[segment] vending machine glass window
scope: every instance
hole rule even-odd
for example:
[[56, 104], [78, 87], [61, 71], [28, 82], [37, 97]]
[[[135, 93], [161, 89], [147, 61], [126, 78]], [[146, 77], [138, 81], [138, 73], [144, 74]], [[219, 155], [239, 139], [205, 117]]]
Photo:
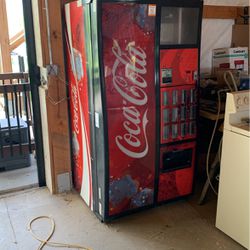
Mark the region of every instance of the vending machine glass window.
[[199, 12], [199, 8], [192, 8], [170, 7], [163, 7], [161, 13], [161, 28], [160, 41], [161, 45], [171, 45], [178, 44], [176, 45], [189, 44], [196, 44], [198, 39]]

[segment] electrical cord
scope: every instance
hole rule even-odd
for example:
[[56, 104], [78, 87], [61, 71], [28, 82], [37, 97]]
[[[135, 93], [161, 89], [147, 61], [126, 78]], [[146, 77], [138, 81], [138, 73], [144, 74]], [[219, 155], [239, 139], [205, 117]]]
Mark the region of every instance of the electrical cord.
[[[218, 194], [215, 188], [212, 183], [209, 173], [209, 161], [211, 149], [215, 134], [219, 119], [221, 108], [221, 99], [220, 95], [221, 93], [231, 91], [229, 92], [238, 91], [237, 85], [233, 75], [231, 71], [226, 71], [223, 76], [226, 83], [229, 89], [222, 89], [217, 92], [218, 98], [218, 110], [216, 119], [212, 134], [209, 144], [207, 153], [206, 162], [206, 169], [207, 179], [211, 188], [216, 195], [218, 195]], [[223, 136], [220, 141], [218, 152], [218, 157], [220, 163], [221, 155], [221, 151]], [[228, 75], [231, 78], [231, 83], [230, 83], [228, 79]], [[231, 84], [232, 83], [233, 86], [231, 86]]]
[[218, 155], [219, 163], [221, 160], [222, 146], [223, 138], [224, 137], [222, 137], [219, 144]]
[[[221, 157], [222, 149], [223, 135], [222, 137], [219, 144], [218, 153], [218, 161], [221, 162]], [[219, 181], [219, 178], [220, 174], [218, 173], [215, 178], [216, 178], [217, 181]]]
[[224, 90], [220, 90], [217, 92], [218, 98], [218, 110], [216, 119], [212, 134], [208, 148], [206, 160], [206, 172], [208, 181], [211, 188], [216, 195], [218, 194], [213, 185], [211, 181], [211, 179], [209, 173], [209, 163], [210, 153], [216, 130], [219, 119], [221, 107], [221, 101], [220, 94], [223, 92], [228, 91], [223, 89]]
[[[233, 75], [231, 71], [225, 71], [223, 76], [225, 81], [231, 92], [236, 91], [238, 90], [236, 82]], [[232, 81], [233, 89], [232, 86], [230, 84], [229, 80], [228, 79], [229, 76], [231, 79], [231, 83]]]
[[[51, 103], [55, 106], [69, 99], [67, 96], [65, 97], [60, 98], [59, 100], [55, 100], [49, 93], [49, 89], [51, 85], [50, 79], [48, 79], [46, 92], [46, 96], [50, 102]], [[64, 83], [67, 88], [68, 84], [62, 77], [60, 77], [61, 72], [62, 74], [63, 72], [62, 73], [58, 67], [57, 71], [55, 71], [55, 70], [51, 65], [48, 66], [49, 70], [49, 73], [55, 76], [59, 80], [63, 83]]]
[[[48, 216], [39, 216], [34, 218], [29, 222], [28, 227], [28, 229], [33, 237], [34, 238], [38, 241], [40, 242], [40, 244], [38, 248], [38, 250], [42, 250], [44, 246], [58, 247], [62, 247], [69, 248], [74, 249], [72, 248], [78, 249], [91, 250], [90, 248], [84, 247], [79, 245], [62, 243], [58, 242], [54, 242], [50, 241], [50, 240], [53, 235], [55, 231], [55, 223], [54, 219]], [[32, 225], [35, 221], [41, 220], [42, 219], [48, 219], [51, 223], [51, 229], [49, 234], [46, 239], [42, 239], [40, 238], [33, 232]]]

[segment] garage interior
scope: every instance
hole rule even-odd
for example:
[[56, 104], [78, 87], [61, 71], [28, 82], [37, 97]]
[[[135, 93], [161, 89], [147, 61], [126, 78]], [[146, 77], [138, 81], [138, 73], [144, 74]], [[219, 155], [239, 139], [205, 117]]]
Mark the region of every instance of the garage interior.
[[249, 0], [158, 0], [128, 1], [36, 0], [0, 0], [0, 209], [0, 249], [8, 250], [43, 249], [167, 249], [171, 250], [206, 249], [249, 249], [249, 170], [250, 166], [249, 119]]

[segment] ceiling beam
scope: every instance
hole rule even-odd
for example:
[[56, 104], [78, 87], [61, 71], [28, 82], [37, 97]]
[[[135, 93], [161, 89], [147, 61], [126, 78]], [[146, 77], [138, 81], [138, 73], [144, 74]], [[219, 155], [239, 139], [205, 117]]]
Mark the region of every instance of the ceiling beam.
[[242, 9], [243, 9], [243, 7], [235, 6], [224, 6], [208, 5], [204, 5], [203, 10], [203, 18], [223, 19], [237, 19], [239, 15], [239, 10]]
[[24, 30], [23, 30], [19, 32], [11, 38], [10, 39], [9, 41], [10, 51], [12, 51], [18, 47], [23, 43], [25, 42], [25, 39]]

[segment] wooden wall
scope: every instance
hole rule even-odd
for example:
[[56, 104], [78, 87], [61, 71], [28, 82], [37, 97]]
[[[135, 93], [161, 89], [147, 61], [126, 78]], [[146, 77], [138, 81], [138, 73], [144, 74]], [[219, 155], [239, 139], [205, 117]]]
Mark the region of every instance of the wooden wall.
[[[46, 100], [46, 109], [43, 106], [43, 110], [48, 110], [47, 111], [47, 118], [44, 125], [49, 130], [42, 136], [49, 136], [45, 139], [50, 143], [48, 144], [50, 157], [46, 157], [47, 161], [50, 160], [50, 164], [47, 164], [51, 170], [46, 169], [47, 175], [50, 170], [52, 186], [50, 188], [52, 193], [57, 193], [59, 190], [58, 176], [65, 173], [70, 183], [71, 173], [70, 138], [69, 125], [68, 108], [67, 89], [65, 75], [65, 65], [64, 56], [63, 37], [62, 20], [63, 2], [60, 0], [48, 0], [48, 20], [46, 14], [46, 6], [44, 0], [33, 0], [34, 7], [37, 8], [38, 16], [34, 17], [35, 29], [39, 29], [38, 39], [36, 47], [38, 55], [37, 62], [41, 70], [41, 74], [46, 84], [44, 88]], [[57, 74], [47, 74], [46, 66], [51, 65], [52, 64], [57, 66]], [[51, 55], [49, 52], [49, 47], [51, 47]], [[47, 25], [49, 25], [49, 36], [48, 34], [48, 30]], [[42, 100], [41, 103], [45, 103]]]
[[221, 6], [205, 5], [203, 9], [203, 18], [223, 19], [235, 19], [239, 18], [239, 16], [243, 14], [243, 7], [235, 6]]

